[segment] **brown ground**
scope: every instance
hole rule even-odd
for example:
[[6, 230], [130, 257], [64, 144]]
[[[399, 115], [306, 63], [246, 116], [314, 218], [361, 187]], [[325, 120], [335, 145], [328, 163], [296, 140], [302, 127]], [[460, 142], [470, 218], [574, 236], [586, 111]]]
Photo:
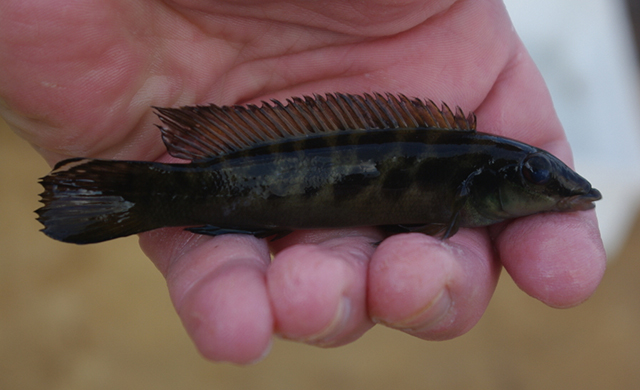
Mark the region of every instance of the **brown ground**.
[[246, 368], [208, 362], [199, 357], [172, 310], [162, 277], [137, 247], [136, 238], [83, 247], [57, 243], [41, 234], [34, 213], [40, 188], [36, 180], [49, 169], [33, 150], [0, 123], [0, 389], [235, 389], [409, 389], [413, 388], [462, 389], [640, 389], [640, 235], [640, 221], [629, 238], [626, 247], [608, 271], [600, 289], [587, 303], [570, 310], [550, 309], [519, 291], [505, 273], [486, 315], [469, 334], [448, 342], [425, 342], [379, 326], [351, 345], [335, 349], [321, 349], [278, 340], [267, 360]]

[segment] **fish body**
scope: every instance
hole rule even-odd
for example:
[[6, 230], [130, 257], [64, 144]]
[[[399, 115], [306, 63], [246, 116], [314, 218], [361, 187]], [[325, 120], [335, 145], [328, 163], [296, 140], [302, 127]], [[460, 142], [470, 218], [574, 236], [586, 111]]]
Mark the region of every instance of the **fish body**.
[[517, 141], [475, 131], [475, 116], [452, 111], [445, 105], [439, 110], [431, 101], [411, 100], [401, 95], [329, 95], [289, 100], [286, 106], [275, 101], [261, 106], [191, 107], [157, 110], [165, 126], [161, 128], [168, 151], [175, 157], [191, 160], [188, 164], [100, 160], [76, 158], [61, 162], [41, 182], [45, 189], [42, 197], [43, 207], [37, 211], [46, 235], [65, 242], [84, 243], [98, 242], [168, 226], [184, 226], [196, 233], [207, 234], [244, 233], [264, 237], [283, 234], [298, 229], [380, 226], [390, 232], [419, 231], [449, 237], [461, 227], [479, 227], [538, 212], [583, 210], [591, 208], [600, 195], [588, 182], [548, 152]]

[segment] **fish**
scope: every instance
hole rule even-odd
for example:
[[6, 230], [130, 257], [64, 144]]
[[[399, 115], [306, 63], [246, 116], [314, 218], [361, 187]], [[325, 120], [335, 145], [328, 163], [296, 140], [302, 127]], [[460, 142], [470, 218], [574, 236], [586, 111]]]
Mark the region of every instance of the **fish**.
[[516, 140], [477, 131], [476, 115], [425, 99], [409, 98], [402, 94], [383, 93], [359, 94], [328, 93], [246, 105], [218, 106], [214, 104], [173, 108], [153, 107], [162, 125], [157, 125], [169, 155], [187, 162], [171, 163], [74, 158], [59, 162], [48, 175], [39, 180], [45, 191], [40, 195], [43, 206], [35, 211], [46, 235], [58, 241], [79, 244], [95, 243], [166, 227], [180, 227], [202, 235], [243, 234], [276, 239], [298, 229], [339, 228], [375, 225], [389, 234], [419, 232], [448, 239], [461, 228], [481, 227], [542, 212], [566, 212], [592, 209], [602, 193], [551, 153]]

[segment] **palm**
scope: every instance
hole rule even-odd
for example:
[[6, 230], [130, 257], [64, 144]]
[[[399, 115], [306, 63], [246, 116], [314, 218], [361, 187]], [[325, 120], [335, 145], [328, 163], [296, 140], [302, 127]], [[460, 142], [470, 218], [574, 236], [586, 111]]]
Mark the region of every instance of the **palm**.
[[[278, 2], [236, 7], [225, 3], [208, 3], [198, 10], [182, 4], [146, 1], [102, 3], [101, 7], [60, 10], [60, 2], [20, 13], [20, 1], [9, 1], [0, 6], [0, 34], [6, 49], [0, 53], [0, 96], [8, 106], [0, 112], [18, 132], [35, 145], [50, 163], [71, 155], [126, 159], [168, 159], [156, 129], [150, 107], [208, 103], [231, 104], [314, 93], [387, 91], [440, 100], [477, 112], [481, 130], [507, 135], [545, 148], [567, 159], [571, 156], [543, 83], [514, 33], [500, 2], [488, 0], [447, 5], [417, 1], [401, 7], [340, 2], [303, 4]], [[592, 213], [533, 216], [490, 231], [483, 229], [462, 231], [447, 244], [423, 235], [398, 235], [386, 240], [375, 252], [371, 243], [381, 238], [375, 229], [299, 232], [273, 244], [277, 256], [270, 264], [267, 244], [250, 236], [195, 237], [178, 229], [163, 229], [142, 235], [141, 246], [167, 278], [174, 305], [200, 350], [209, 358], [246, 362], [262, 354], [272, 333], [320, 345], [339, 345], [357, 338], [377, 320], [424, 338], [451, 338], [472, 327], [486, 307], [499, 276], [499, 259], [526, 292], [554, 306], [570, 306], [587, 298], [601, 277], [604, 257]]]

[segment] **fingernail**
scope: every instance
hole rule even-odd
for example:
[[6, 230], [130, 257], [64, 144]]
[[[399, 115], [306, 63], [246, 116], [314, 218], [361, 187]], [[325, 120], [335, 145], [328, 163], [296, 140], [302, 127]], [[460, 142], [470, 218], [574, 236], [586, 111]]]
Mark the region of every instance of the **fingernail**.
[[346, 326], [351, 312], [351, 303], [349, 298], [342, 297], [339, 302], [333, 319], [322, 331], [314, 335], [308, 337], [300, 341], [319, 346], [329, 346], [340, 333], [342, 333]]
[[262, 354], [255, 359], [246, 363], [248, 365], [253, 365], [258, 363], [268, 356], [271, 351], [273, 344], [273, 339], [270, 339], [268, 344], [263, 351]]
[[448, 289], [444, 288], [440, 292], [433, 300], [410, 316], [401, 321], [392, 323], [381, 321], [383, 320], [376, 321], [383, 323], [388, 326], [399, 330], [416, 332], [417, 331], [425, 331], [436, 326], [441, 324], [442, 320], [446, 318], [452, 307], [452, 300]]

